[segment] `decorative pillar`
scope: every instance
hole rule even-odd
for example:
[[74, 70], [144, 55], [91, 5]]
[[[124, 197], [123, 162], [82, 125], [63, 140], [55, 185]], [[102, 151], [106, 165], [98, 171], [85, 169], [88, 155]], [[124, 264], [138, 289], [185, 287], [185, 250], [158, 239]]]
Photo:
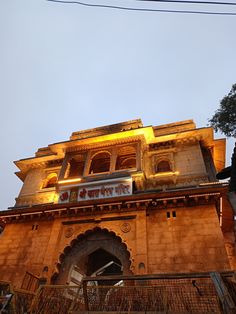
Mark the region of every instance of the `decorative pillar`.
[[138, 142], [136, 148], [136, 166], [138, 171], [141, 171], [142, 167], [142, 161], [141, 146], [141, 142]]
[[84, 177], [88, 175], [89, 175], [89, 171], [91, 155], [92, 155], [91, 151], [90, 150], [87, 154], [86, 160], [85, 163], [83, 175]]
[[117, 153], [117, 148], [115, 147], [112, 148], [112, 153], [110, 159], [110, 171], [112, 174], [115, 170], [116, 165]]
[[61, 169], [59, 173], [58, 180], [62, 180], [64, 179], [67, 167], [70, 157], [71, 156], [67, 154], [67, 156], [66, 154], [62, 163]]

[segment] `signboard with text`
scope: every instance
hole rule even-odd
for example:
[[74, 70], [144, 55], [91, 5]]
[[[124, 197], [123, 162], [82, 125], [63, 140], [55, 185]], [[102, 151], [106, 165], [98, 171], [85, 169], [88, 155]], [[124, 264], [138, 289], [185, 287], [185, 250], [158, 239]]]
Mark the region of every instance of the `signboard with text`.
[[132, 180], [133, 179], [129, 178], [121, 179], [114, 179], [110, 181], [100, 181], [96, 183], [95, 182], [88, 184], [83, 183], [73, 187], [69, 188], [68, 186], [63, 188], [59, 193], [59, 198], [58, 202], [61, 203], [86, 201], [91, 200], [99, 199], [103, 199], [128, 195], [132, 195]]

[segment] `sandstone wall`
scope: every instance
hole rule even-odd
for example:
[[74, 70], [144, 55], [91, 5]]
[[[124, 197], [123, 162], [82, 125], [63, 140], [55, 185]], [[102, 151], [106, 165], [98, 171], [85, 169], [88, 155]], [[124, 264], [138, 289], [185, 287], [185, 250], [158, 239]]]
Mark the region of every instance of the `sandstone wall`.
[[[163, 210], [150, 213], [150, 215], [147, 220], [148, 242], [148, 257], [149, 265], [148, 269], [150, 273], [171, 272], [192, 272], [218, 270], [227, 270], [230, 268], [224, 244], [223, 238], [215, 208], [210, 206], [199, 206], [188, 208], [181, 208], [170, 210]], [[170, 218], [167, 218], [167, 212], [170, 212]], [[173, 211], [176, 215], [176, 218], [173, 217]]]
[[[212, 205], [183, 208], [172, 210], [152, 210], [147, 215], [145, 210], [127, 213], [117, 213], [78, 217], [56, 218], [51, 220], [29, 221], [8, 224], [0, 238], [0, 279], [12, 281], [16, 286], [20, 287], [26, 270], [41, 277], [44, 266], [48, 267], [48, 279], [58, 270], [57, 266], [60, 262], [60, 257], [79, 235], [98, 227], [114, 233], [126, 247], [130, 254], [131, 270], [134, 274], [173, 272], [197, 272], [215, 270], [229, 270], [230, 268], [221, 231], [215, 209]], [[171, 214], [167, 219], [167, 212]], [[172, 217], [175, 211], [176, 217]]]

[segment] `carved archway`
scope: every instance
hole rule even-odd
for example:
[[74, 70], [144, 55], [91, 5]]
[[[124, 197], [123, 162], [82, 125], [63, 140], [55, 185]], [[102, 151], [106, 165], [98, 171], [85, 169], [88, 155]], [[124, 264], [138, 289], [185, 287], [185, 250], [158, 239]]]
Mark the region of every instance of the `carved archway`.
[[[84, 276], [92, 275], [96, 274], [96, 271], [100, 270], [104, 267], [111, 267], [110, 272], [117, 271], [116, 274], [122, 274], [127, 275], [132, 274], [130, 267], [131, 265], [130, 254], [126, 245], [118, 235], [106, 229], [96, 228], [92, 230], [89, 230], [82, 234], [72, 241], [70, 245], [65, 248], [63, 254], [60, 255], [57, 267], [59, 271], [52, 276], [52, 284], [66, 284], [71, 282], [71, 277], [76, 275], [80, 279]], [[97, 270], [96, 268], [96, 258], [97, 259]], [[77, 283], [75, 279], [73, 283]]]

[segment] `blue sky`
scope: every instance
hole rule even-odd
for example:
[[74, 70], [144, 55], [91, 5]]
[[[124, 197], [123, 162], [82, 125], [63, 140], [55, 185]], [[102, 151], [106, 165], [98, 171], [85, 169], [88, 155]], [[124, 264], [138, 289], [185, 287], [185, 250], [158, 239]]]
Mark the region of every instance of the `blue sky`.
[[[233, 83], [236, 83], [236, 43], [235, 38], [236, 16], [191, 15], [128, 11], [84, 7], [77, 5], [51, 3], [44, 0], [1, 0], [0, 5], [0, 100], [2, 117], [0, 127], [2, 154], [0, 165], [2, 186], [0, 194], [0, 208], [4, 209], [14, 205], [14, 199], [19, 193], [21, 182], [13, 173], [17, 170], [12, 161], [33, 156], [38, 147], [46, 146], [50, 143], [67, 140], [73, 131], [139, 118], [147, 125], [158, 125], [193, 118], [199, 128], [207, 125], [207, 121], [218, 107], [220, 99], [228, 93]], [[187, 7], [171, 4], [141, 3], [121, 0], [112, 3], [133, 6], [182, 9]], [[227, 142], [227, 163], [229, 163], [234, 141], [230, 138]]]

